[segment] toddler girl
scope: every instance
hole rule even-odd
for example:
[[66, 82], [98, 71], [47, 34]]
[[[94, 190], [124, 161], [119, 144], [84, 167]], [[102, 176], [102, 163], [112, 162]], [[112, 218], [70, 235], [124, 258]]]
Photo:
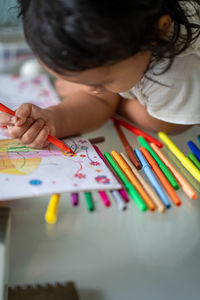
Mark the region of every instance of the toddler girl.
[[200, 44], [199, 40], [200, 24], [200, 0], [103, 0], [98, 1], [90, 0], [20, 0], [20, 13], [22, 17], [25, 35], [29, 44], [39, 61], [49, 72], [57, 77], [56, 86], [59, 95], [64, 99], [57, 105], [42, 109], [31, 104], [24, 104], [16, 110], [16, 119], [4, 114], [0, 114], [0, 124], [8, 125], [10, 137], [19, 139], [28, 146], [40, 148], [46, 145], [45, 139], [50, 134], [62, 137], [83, 133], [95, 129], [101, 125], [116, 112], [146, 129], [153, 131], [161, 130], [170, 133], [180, 132], [195, 124], [200, 124]]

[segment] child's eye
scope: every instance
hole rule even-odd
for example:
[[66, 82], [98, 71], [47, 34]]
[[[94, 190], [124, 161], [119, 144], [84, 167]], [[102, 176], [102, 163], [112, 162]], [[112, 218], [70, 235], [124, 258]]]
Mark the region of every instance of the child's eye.
[[99, 84], [88, 84], [88, 86], [95, 89], [103, 86]]

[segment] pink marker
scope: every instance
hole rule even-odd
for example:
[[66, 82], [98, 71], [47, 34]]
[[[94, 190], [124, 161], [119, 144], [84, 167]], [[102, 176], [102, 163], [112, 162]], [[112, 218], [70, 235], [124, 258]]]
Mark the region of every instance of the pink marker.
[[99, 194], [102, 200], [103, 204], [107, 207], [111, 206], [111, 203], [106, 193], [107, 192], [100, 190], [102, 191], [98, 191]]

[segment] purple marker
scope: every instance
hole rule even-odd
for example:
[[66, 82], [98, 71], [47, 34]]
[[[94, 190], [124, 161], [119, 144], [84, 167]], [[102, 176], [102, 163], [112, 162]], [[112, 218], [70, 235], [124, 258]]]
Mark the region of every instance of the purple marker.
[[71, 202], [73, 206], [77, 206], [79, 203], [78, 193], [72, 193], [71, 196]]

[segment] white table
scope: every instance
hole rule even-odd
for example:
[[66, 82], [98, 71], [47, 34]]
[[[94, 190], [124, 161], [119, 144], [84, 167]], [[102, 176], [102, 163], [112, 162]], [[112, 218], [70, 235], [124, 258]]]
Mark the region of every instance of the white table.
[[[114, 202], [110, 208], [104, 207], [97, 194], [94, 194], [96, 206], [96, 211], [90, 214], [87, 210], [84, 199], [81, 194], [81, 204], [77, 207], [72, 207], [69, 194], [63, 194], [60, 202], [57, 225], [51, 226], [45, 224], [44, 217], [49, 197], [44, 197], [11, 201], [4, 203], [10, 207], [12, 214], [11, 245], [10, 252], [10, 271], [9, 282], [10, 286], [62, 281], [74, 281], [78, 289], [81, 300], [165, 300], [194, 300], [199, 299], [200, 287], [199, 281], [200, 271], [200, 193], [197, 200], [190, 200], [183, 192], [178, 191], [183, 203], [181, 207], [174, 206], [164, 214], [147, 212], [140, 212], [135, 206], [133, 202], [129, 203], [127, 210], [123, 212], [119, 211]], [[103, 135], [106, 139], [105, 143], [98, 144], [102, 152], [114, 150], [123, 151], [123, 147], [110, 120], [102, 128], [85, 136], [90, 138]], [[200, 127], [196, 126], [184, 133], [172, 138], [185, 154], [189, 152], [187, 141], [192, 137], [196, 137], [200, 132]], [[135, 137], [130, 133], [126, 131], [128, 139], [134, 148], [139, 146]], [[200, 189], [200, 184], [196, 182], [196, 186]]]

